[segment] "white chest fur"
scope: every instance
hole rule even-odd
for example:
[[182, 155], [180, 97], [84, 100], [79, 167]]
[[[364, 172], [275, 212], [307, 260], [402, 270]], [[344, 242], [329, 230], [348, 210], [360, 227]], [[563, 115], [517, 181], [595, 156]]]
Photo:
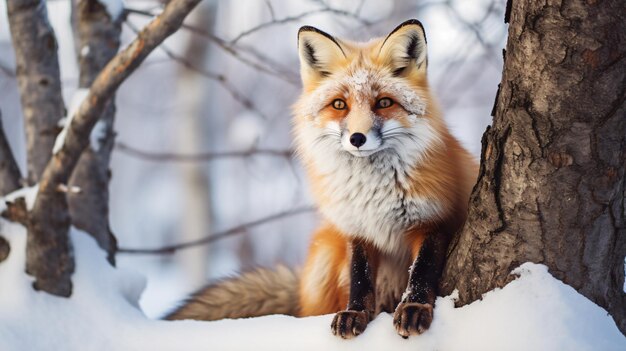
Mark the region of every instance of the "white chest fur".
[[326, 218], [346, 234], [357, 237], [361, 237], [371, 242], [384, 252], [391, 253], [406, 250], [406, 244], [402, 239], [406, 230], [415, 225], [438, 216], [442, 211], [440, 203], [435, 199], [430, 199], [410, 193], [410, 183], [418, 180], [410, 179], [411, 165], [406, 164], [390, 150], [384, 150], [368, 157], [355, 157], [342, 153], [336, 153], [324, 162], [327, 166], [322, 178], [321, 195], [325, 202], [321, 209]]

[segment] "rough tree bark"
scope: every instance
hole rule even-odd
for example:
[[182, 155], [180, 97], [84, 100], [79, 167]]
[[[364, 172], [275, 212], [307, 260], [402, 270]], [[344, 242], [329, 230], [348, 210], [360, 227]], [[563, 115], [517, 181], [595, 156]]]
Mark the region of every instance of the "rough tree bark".
[[7, 0], [7, 10], [12, 40], [16, 58], [16, 76], [19, 87], [26, 134], [27, 148], [27, 181], [31, 186], [38, 182], [43, 171], [50, 158], [55, 139], [59, 129], [58, 123], [65, 114], [65, 109], [61, 93], [61, 84], [59, 66], [57, 54], [57, 43], [53, 30], [48, 21], [46, 3], [42, 0]]
[[[97, 125], [96, 132], [92, 132], [92, 142], [83, 152], [70, 180], [70, 185], [79, 188], [80, 192], [76, 193], [72, 192], [68, 194], [68, 200], [72, 224], [95, 238], [101, 248], [107, 252], [109, 262], [114, 265], [117, 242], [109, 226], [109, 199], [110, 159], [114, 144], [115, 135], [113, 130], [115, 111], [114, 95], [103, 110]], [[74, 24], [77, 53], [80, 74], [79, 83], [79, 88], [89, 88], [95, 79], [97, 75], [117, 52], [120, 45], [121, 27], [124, 17], [112, 18], [104, 6], [97, 0], [83, 0], [76, 3], [73, 8], [76, 20]]]
[[501, 88], [496, 99], [494, 123], [484, 134], [479, 178], [471, 197], [467, 223], [451, 247], [441, 286], [442, 293], [447, 294], [456, 288], [459, 292], [461, 305], [479, 299], [484, 292], [504, 285], [511, 280], [510, 271], [526, 261], [546, 264], [553, 275], [609, 311], [622, 332], [626, 334], [626, 295], [623, 291], [626, 248], [625, 178], [626, 120], [625, 116], [626, 80], [625, 58], [626, 38], [626, 9], [622, 0], [592, 1], [569, 0], [542, 2], [530, 0], [509, 2], [510, 25]]
[[129, 77], [147, 56], [170, 35], [180, 28], [184, 19], [200, 0], [172, 0], [167, 3], [162, 13], [149, 23], [128, 46], [114, 57], [97, 76], [90, 88], [89, 93], [78, 109], [69, 126], [63, 145], [47, 164], [40, 181], [38, 195], [29, 217], [27, 249], [27, 272], [35, 277], [34, 287], [58, 296], [70, 296], [72, 290], [71, 275], [75, 266], [68, 234], [70, 223], [68, 205], [65, 192], [61, 191], [67, 183], [83, 151], [89, 143], [90, 134], [106, 105], [124, 80]]

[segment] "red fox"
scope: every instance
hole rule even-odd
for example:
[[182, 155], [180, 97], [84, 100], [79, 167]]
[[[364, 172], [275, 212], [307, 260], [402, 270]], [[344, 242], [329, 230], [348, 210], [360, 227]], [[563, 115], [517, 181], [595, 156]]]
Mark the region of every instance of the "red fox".
[[363, 333], [369, 321], [381, 312], [394, 313], [393, 324], [402, 337], [423, 333], [431, 325], [437, 288], [450, 239], [465, 221], [469, 196], [478, 172], [476, 161], [449, 132], [430, 91], [427, 80], [427, 44], [423, 27], [416, 19], [401, 24], [386, 37], [362, 43], [341, 40], [310, 26], [303, 27], [297, 32], [303, 92], [294, 107], [294, 131], [298, 154], [306, 169], [315, 198], [325, 222], [313, 236], [304, 267], [299, 275], [282, 267], [276, 270], [260, 269], [202, 289], [166, 318], [210, 320], [256, 316], [275, 313], [306, 316], [336, 313], [331, 325], [332, 333], [342, 338], [351, 338]]

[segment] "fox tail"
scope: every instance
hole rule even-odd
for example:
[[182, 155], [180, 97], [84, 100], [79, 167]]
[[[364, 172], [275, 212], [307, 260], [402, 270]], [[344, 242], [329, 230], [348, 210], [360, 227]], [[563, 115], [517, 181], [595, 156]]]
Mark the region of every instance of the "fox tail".
[[236, 277], [231, 278], [206, 286], [192, 295], [179, 307], [163, 318], [167, 320], [178, 320], [189, 319], [210, 321], [228, 318], [234, 319], [274, 314], [297, 315], [299, 308], [298, 288], [299, 280], [295, 272], [284, 266], [279, 266], [275, 269], [258, 268]]

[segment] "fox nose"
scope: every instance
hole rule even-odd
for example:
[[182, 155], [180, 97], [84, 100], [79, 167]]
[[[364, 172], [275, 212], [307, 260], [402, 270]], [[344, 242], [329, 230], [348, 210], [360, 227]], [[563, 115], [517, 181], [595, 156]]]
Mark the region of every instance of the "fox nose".
[[350, 137], [350, 143], [354, 146], [358, 148], [365, 144], [366, 142], [366, 137], [364, 134], [360, 133], [353, 133]]

